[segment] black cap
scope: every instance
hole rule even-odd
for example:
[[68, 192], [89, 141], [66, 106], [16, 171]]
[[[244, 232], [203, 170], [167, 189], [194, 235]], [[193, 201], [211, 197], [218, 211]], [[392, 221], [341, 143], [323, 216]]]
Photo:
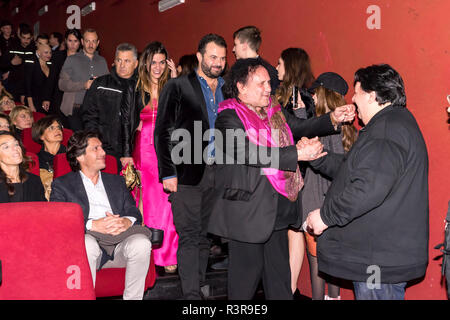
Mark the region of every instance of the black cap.
[[1, 20], [0, 24], [0, 28], [4, 26], [12, 26], [12, 23], [10, 21], [6, 20]]
[[328, 89], [336, 92], [344, 96], [348, 91], [348, 85], [344, 79], [339, 75], [337, 73], [331, 72], [325, 72], [327, 73], [323, 73], [317, 78], [309, 89], [311, 91], [315, 89], [320, 86], [322, 86]]

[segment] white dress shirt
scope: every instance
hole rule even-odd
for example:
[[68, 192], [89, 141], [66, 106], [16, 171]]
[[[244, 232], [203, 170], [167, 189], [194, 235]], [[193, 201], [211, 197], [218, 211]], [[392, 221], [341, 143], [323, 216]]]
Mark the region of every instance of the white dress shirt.
[[[99, 177], [96, 185], [88, 178], [84, 175], [82, 171], [79, 171], [81, 176], [84, 187], [86, 191], [89, 203], [89, 211], [88, 220], [86, 224], [86, 229], [91, 231], [92, 225], [92, 221], [100, 219], [106, 217], [106, 212], [113, 214], [110, 204], [102, 179], [101, 172], [99, 172]], [[129, 216], [123, 217], [130, 220], [132, 225], [133, 225], [137, 218]]]

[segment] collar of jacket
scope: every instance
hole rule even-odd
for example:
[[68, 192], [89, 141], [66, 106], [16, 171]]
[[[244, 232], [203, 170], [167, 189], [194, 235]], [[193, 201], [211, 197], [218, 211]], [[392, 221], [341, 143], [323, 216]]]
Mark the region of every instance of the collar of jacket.
[[124, 79], [126, 78], [122, 78], [117, 74], [116, 69], [115, 67], [112, 67], [110, 73], [110, 74], [114, 80], [120, 83], [125, 83], [123, 82], [129, 81], [136, 82], [138, 77], [137, 67], [134, 71], [133, 74], [130, 78]]
[[360, 131], [366, 131], [367, 129], [368, 128], [380, 118], [384, 115], [390, 112], [396, 108], [403, 108], [400, 106], [391, 104], [391, 105], [388, 106], [382, 109], [373, 116], [370, 120]]

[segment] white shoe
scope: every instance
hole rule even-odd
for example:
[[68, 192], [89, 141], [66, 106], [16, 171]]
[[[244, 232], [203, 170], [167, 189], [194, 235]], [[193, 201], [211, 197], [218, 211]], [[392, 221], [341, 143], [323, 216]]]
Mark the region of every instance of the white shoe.
[[325, 295], [324, 298], [324, 300], [341, 300], [341, 296], [339, 296], [336, 298], [332, 298], [327, 295]]

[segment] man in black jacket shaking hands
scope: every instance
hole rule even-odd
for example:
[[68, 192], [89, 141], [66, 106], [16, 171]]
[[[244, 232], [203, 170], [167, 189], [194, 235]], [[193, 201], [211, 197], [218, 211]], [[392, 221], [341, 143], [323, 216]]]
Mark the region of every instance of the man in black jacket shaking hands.
[[428, 261], [429, 215], [428, 188], [428, 157], [425, 142], [416, 121], [411, 113], [406, 107], [406, 97], [402, 78], [391, 66], [384, 64], [360, 69], [355, 74], [355, 93], [352, 100], [357, 106], [359, 117], [365, 125], [349, 153], [345, 155], [329, 154], [325, 157], [311, 162], [313, 167], [333, 179], [322, 207], [310, 213], [306, 222], [308, 230], [318, 236], [318, 253], [319, 271], [337, 277], [353, 281], [356, 299], [378, 299], [383, 300], [404, 299], [406, 281], [422, 277], [425, 273]]

